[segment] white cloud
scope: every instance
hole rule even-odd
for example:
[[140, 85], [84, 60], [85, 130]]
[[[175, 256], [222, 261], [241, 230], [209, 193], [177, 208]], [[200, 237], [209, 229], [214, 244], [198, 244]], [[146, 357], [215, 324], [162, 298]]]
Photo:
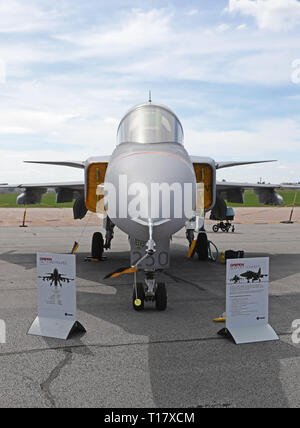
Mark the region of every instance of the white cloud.
[[[241, 160], [246, 161], [277, 160], [277, 162], [259, 165], [245, 166], [235, 167], [218, 171], [218, 180], [225, 179], [229, 181], [248, 182], [256, 183], [261, 176], [264, 181], [278, 184], [282, 182], [296, 182], [300, 181], [300, 158], [299, 154], [300, 136], [300, 128], [298, 121], [288, 120], [280, 121], [266, 121], [257, 124], [253, 131], [238, 130], [224, 131], [207, 130], [202, 132], [196, 131], [190, 128], [185, 130], [185, 146], [190, 154], [195, 155], [199, 155], [211, 157], [217, 161]], [[287, 162], [286, 157], [293, 159], [293, 161]]]
[[228, 24], [222, 23], [224, 24], [220, 24], [217, 28], [217, 31], [220, 32], [224, 32], [230, 29], [230, 26]]
[[50, 160], [54, 161], [67, 160], [77, 160], [81, 161], [87, 159], [80, 151], [72, 150], [66, 155], [49, 150], [40, 150], [16, 151], [0, 149], [0, 183], [18, 184], [38, 182], [42, 183], [47, 182], [72, 181], [83, 180], [83, 174], [81, 170], [77, 169], [34, 164], [25, 164], [23, 160]]
[[193, 9], [188, 11], [184, 14], [187, 16], [192, 16], [197, 15], [199, 11], [197, 9]]
[[[73, 178], [74, 171], [70, 169], [45, 167], [29, 167], [21, 163], [21, 159], [84, 159], [92, 155], [109, 154], [114, 150], [118, 121], [130, 106], [147, 99], [148, 89], [153, 89], [153, 101], [164, 102], [186, 116], [186, 146], [190, 153], [211, 156], [219, 160], [277, 158], [296, 158], [300, 141], [299, 128], [296, 120], [270, 121], [252, 125], [252, 131], [242, 129], [218, 131], [225, 122], [227, 130], [235, 126], [240, 117], [245, 124], [244, 107], [240, 108], [241, 100], [238, 93], [234, 93], [234, 101], [229, 108], [231, 97], [226, 84], [242, 84], [247, 92], [251, 83], [253, 94], [246, 103], [266, 117], [272, 117], [273, 111], [265, 111], [273, 95], [270, 88], [260, 93], [255, 104], [255, 93], [261, 89], [254, 85], [291, 85], [291, 63], [299, 49], [299, 39], [289, 32], [275, 33], [256, 31], [236, 21], [229, 27], [222, 15], [207, 25], [201, 18], [195, 27], [192, 20], [182, 16], [178, 26], [176, 9], [167, 9], [115, 11], [109, 25], [95, 19], [88, 29], [84, 26], [68, 25], [59, 27], [59, 36], [52, 18], [56, 12], [47, 18], [37, 5], [46, 5], [46, 0], [40, 3], [28, 0], [29, 10], [32, 5], [32, 19], [25, 14], [22, 22], [22, 2], [12, 0], [12, 8], [0, 15], [0, 20], [8, 17], [2, 27], [11, 32], [16, 27], [26, 33], [24, 37], [17, 29], [13, 37], [4, 35], [0, 42], [0, 57], [7, 62], [7, 84], [1, 85], [0, 110], [0, 182], [14, 181], [15, 173], [21, 181], [33, 181], [38, 177], [44, 180]], [[194, 130], [191, 115], [200, 110], [197, 130], [206, 126], [202, 132]], [[28, 31], [38, 31], [45, 22], [45, 35], [33, 38]], [[2, 151], [9, 140], [16, 151]], [[49, 143], [48, 151], [40, 150], [37, 140], [42, 144]], [[194, 85], [193, 82], [219, 83], [219, 85]], [[294, 176], [288, 180], [296, 180], [297, 170], [293, 166]], [[277, 170], [286, 171], [287, 163]], [[234, 10], [244, 14], [246, 9]], [[236, 170], [242, 179], [241, 169]], [[240, 2], [230, 2], [233, 7]], [[207, 122], [214, 125], [207, 129]], [[191, 10], [189, 16], [197, 15]], [[30, 153], [23, 147], [30, 147]], [[297, 94], [289, 98], [297, 99]], [[284, 107], [278, 106], [280, 112]]]
[[43, 132], [50, 132], [69, 120], [77, 116], [65, 115], [51, 111], [37, 111], [26, 109], [16, 109], [0, 108], [0, 134], [31, 134]]
[[[7, 62], [7, 79], [25, 76], [30, 72], [30, 65], [49, 63], [56, 65], [60, 62], [80, 64], [91, 60], [95, 61], [99, 75], [98, 81], [93, 75], [93, 66], [82, 74], [87, 82], [94, 81], [97, 88], [101, 82], [101, 75], [105, 75], [106, 89], [111, 79], [111, 88], [115, 86], [116, 77], [109, 78], [111, 74], [116, 74], [123, 87], [147, 80], [156, 81], [163, 79], [191, 80], [224, 83], [256, 83], [268, 85], [286, 83], [290, 83], [290, 66], [292, 52], [299, 47], [298, 39], [288, 34], [282, 35], [272, 33], [272, 37], [251, 31], [237, 31], [247, 28], [245, 24], [229, 29], [229, 25], [225, 23], [218, 26], [207, 27], [202, 24], [196, 27], [176, 26], [174, 15], [169, 10], [157, 9], [148, 11], [134, 10], [119, 14], [114, 25], [93, 27], [88, 31], [80, 31], [52, 36], [51, 40], [37, 42], [33, 44], [21, 42], [10, 44], [0, 43], [0, 57]], [[73, 71], [69, 75], [69, 81], [75, 80]], [[76, 77], [84, 83], [79, 72]], [[51, 79], [56, 73], [49, 73]]]
[[[155, 9], [146, 12], [139, 10], [133, 10], [121, 15], [120, 20], [112, 27], [102, 27], [96, 30], [57, 35], [58, 40], [70, 43], [65, 59], [71, 61], [79, 61], [94, 58], [98, 61], [102, 61], [101, 71], [107, 75], [116, 73], [122, 78], [127, 78], [122, 83], [127, 84], [138, 81], [159, 81], [163, 78], [170, 79], [228, 83], [257, 83], [267, 85], [290, 83], [290, 65], [292, 52], [299, 47], [298, 39], [287, 33], [284, 36], [272, 33], [272, 37], [267, 34], [262, 35], [255, 31], [239, 31], [247, 28], [246, 24], [242, 24], [233, 29], [227, 23], [223, 23], [218, 26], [207, 27], [202, 24], [196, 27], [176, 26], [175, 19], [169, 10]], [[51, 48], [47, 53], [46, 61], [50, 61], [55, 52]], [[63, 52], [56, 54], [60, 60]], [[36, 52], [42, 58], [43, 52]]]
[[219, 160], [222, 152], [221, 148], [226, 148], [227, 157], [234, 159], [256, 158], [253, 160], [261, 160], [266, 158], [271, 159], [281, 153], [295, 155], [299, 157], [298, 153], [300, 141], [300, 128], [298, 121], [287, 119], [285, 120], [278, 120], [264, 121], [259, 123], [254, 126], [252, 131], [238, 130], [220, 131], [208, 130], [200, 132], [190, 128], [185, 130], [185, 144], [189, 152], [195, 155], [211, 156]]
[[255, 18], [259, 28], [264, 29], [275, 30], [275, 31], [288, 29], [296, 26], [300, 21], [300, 3], [296, 0], [229, 0], [229, 4], [226, 10], [230, 12], [238, 12], [245, 16], [251, 16]]
[[56, 26], [56, 21], [59, 15], [57, 11], [53, 8], [42, 9], [37, 3], [31, 0], [26, 0], [26, 5], [24, 1], [16, 0], [0, 0], [0, 32], [5, 33], [14, 33], [27, 32], [44, 31], [47, 29], [52, 28]]
[[122, 21], [113, 27], [111, 26], [97, 30], [84, 32], [79, 32], [57, 36], [58, 39], [78, 45], [82, 50], [77, 53], [81, 56], [105, 55], [110, 57], [118, 55], [123, 57], [135, 51], [141, 50], [145, 52], [149, 48], [161, 47], [165, 45], [166, 40], [168, 41], [170, 37], [170, 26], [171, 14], [164, 11], [155, 9], [145, 12], [139, 9], [134, 9], [124, 15]]

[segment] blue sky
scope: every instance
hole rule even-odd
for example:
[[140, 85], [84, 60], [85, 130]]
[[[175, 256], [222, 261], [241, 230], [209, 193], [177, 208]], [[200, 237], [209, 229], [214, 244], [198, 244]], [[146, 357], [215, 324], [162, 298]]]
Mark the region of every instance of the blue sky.
[[260, 177], [269, 182], [300, 181], [300, 126], [299, 121], [300, 85], [297, 72], [300, 67], [292, 68], [293, 61], [300, 59], [300, 3], [296, 0], [217, 0], [171, 1], [83, 0], [0, 0], [0, 182], [27, 182], [81, 179], [81, 171], [53, 167], [23, 165], [22, 160], [70, 160], [82, 160], [93, 155], [111, 153], [115, 145], [115, 136], [118, 123], [125, 112], [134, 105], [145, 101], [151, 88], [153, 101], [166, 104], [181, 118], [185, 132], [185, 145], [190, 154], [208, 156], [218, 160], [246, 160], [279, 159], [275, 165], [241, 167], [220, 171], [219, 178], [257, 182]]

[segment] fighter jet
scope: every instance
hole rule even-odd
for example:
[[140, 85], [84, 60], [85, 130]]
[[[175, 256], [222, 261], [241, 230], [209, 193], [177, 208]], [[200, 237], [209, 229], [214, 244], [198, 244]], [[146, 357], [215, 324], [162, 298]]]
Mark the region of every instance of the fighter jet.
[[[167, 294], [165, 282], [158, 278], [161, 271], [169, 268], [170, 260], [170, 242], [173, 235], [185, 226], [190, 255], [198, 254], [199, 259], [207, 259], [208, 251], [206, 234], [204, 230], [204, 213], [211, 210], [215, 218], [226, 219], [226, 202], [244, 202], [244, 189], [252, 188], [258, 194], [259, 202], [270, 204], [282, 204], [283, 200], [275, 189], [291, 188], [291, 186], [222, 182], [216, 182], [216, 169], [271, 161], [217, 162], [211, 158], [199, 156], [191, 156], [184, 147], [184, 134], [182, 125], [176, 114], [166, 106], [154, 103], [150, 101], [134, 107], [125, 114], [118, 127], [116, 148], [110, 156], [96, 156], [83, 161], [31, 161], [35, 163], [79, 168], [84, 171], [84, 180], [80, 182], [31, 184], [21, 184], [1, 187], [17, 187], [25, 190], [17, 199], [17, 203], [26, 205], [40, 203], [43, 194], [50, 188], [55, 189], [57, 194], [56, 203], [75, 201], [73, 209], [75, 219], [83, 219], [88, 211], [102, 213], [105, 239], [100, 231], [95, 232], [92, 242], [92, 258], [101, 259], [104, 250], [110, 249], [115, 225], [130, 237], [131, 259], [130, 264], [111, 273], [107, 277], [114, 278], [123, 273], [133, 274], [133, 306], [135, 310], [143, 310], [145, 301], [155, 302], [157, 310], [165, 310], [167, 306]], [[199, 141], [199, 152], [202, 147]]]
[[65, 275], [59, 273], [58, 269], [56, 268], [55, 267], [52, 273], [47, 273], [44, 275], [38, 277], [40, 278], [44, 281], [50, 282], [50, 286], [54, 285], [56, 288], [59, 284], [60, 287], [62, 287], [62, 283], [66, 282], [69, 283], [75, 279], [65, 277]]
[[240, 276], [246, 278], [248, 283], [252, 280], [252, 282], [257, 281], [261, 282], [261, 278], [269, 276], [266, 274], [261, 274], [261, 269], [260, 267], [257, 273], [253, 271], [248, 271], [244, 273], [240, 274]]
[[230, 282], [234, 282], [235, 284], [239, 282], [241, 278], [237, 275], [235, 275], [231, 280], [230, 278]]

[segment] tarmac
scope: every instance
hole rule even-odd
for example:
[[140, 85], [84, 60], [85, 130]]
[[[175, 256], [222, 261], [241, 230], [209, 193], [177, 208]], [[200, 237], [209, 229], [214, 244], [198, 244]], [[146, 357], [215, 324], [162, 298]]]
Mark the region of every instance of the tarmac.
[[[81, 221], [73, 220], [73, 212], [72, 208], [34, 208], [30, 207], [26, 209], [25, 223], [31, 227], [42, 226], [72, 226], [82, 228], [86, 226], [99, 226], [99, 218], [97, 214], [88, 212], [87, 216]], [[234, 208], [235, 216], [234, 224], [270, 224], [279, 223], [283, 221], [289, 220], [292, 208], [290, 207], [237, 207]], [[22, 224], [25, 210], [21, 208], [0, 208], [0, 227], [5, 226], [16, 226]], [[300, 207], [295, 207], [292, 216], [293, 221], [300, 222]], [[209, 224], [214, 223], [208, 219]]]
[[[201, 262], [195, 258], [191, 260], [186, 257], [188, 249], [184, 231], [180, 231], [173, 239], [171, 247], [171, 268], [160, 277], [168, 286], [168, 309], [164, 312], [157, 312], [151, 303], [146, 303], [144, 312], [135, 312], [132, 307], [132, 275], [124, 275], [115, 279], [103, 280], [104, 275], [129, 263], [129, 249], [127, 237], [121, 232], [116, 232], [107, 261], [96, 263], [85, 262], [85, 257], [89, 255], [92, 235], [98, 228], [82, 221], [80, 226], [59, 226], [45, 223], [20, 229], [17, 225], [3, 227], [4, 210], [0, 211], [0, 239], [0, 318], [6, 322], [6, 344], [0, 344], [0, 407], [120, 407], [179, 408], [300, 407], [300, 346], [292, 343], [292, 322], [300, 317], [300, 224], [237, 224], [235, 233], [211, 232], [211, 223], [207, 224], [208, 236], [222, 252], [227, 249], [244, 250], [246, 257], [270, 257], [270, 323], [280, 337], [279, 341], [236, 346], [232, 341], [217, 334], [224, 324], [214, 324], [213, 319], [225, 311], [225, 265], [219, 262]], [[86, 334], [75, 335], [67, 341], [28, 336], [27, 332], [37, 313], [36, 252], [70, 253], [76, 239], [80, 244], [77, 254], [77, 289], [78, 319], [87, 330]], [[277, 209], [268, 208], [270, 214]], [[252, 222], [258, 221], [252, 216]]]

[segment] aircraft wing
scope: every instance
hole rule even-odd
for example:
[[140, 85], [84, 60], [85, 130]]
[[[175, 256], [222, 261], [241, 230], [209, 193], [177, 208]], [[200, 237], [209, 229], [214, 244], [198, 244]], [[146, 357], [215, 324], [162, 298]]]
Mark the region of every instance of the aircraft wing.
[[[60, 203], [71, 202], [75, 199], [82, 201], [84, 197], [84, 181], [80, 182], [67, 182], [39, 183], [33, 184], [29, 183], [15, 184], [6, 184], [0, 185], [0, 189], [15, 189], [16, 191], [21, 190], [22, 192], [17, 198], [17, 205], [24, 205], [37, 204], [41, 203], [43, 194], [47, 192], [48, 189], [55, 189], [56, 193], [56, 203]], [[75, 218], [83, 218], [86, 213], [84, 203], [79, 203], [78, 201], [77, 206], [77, 213]], [[75, 217], [75, 210], [74, 215]]]
[[222, 181], [216, 183], [217, 191], [217, 196], [230, 202], [235, 203], [244, 203], [244, 191], [248, 189], [252, 189], [257, 194], [258, 198], [258, 202], [268, 205], [279, 205], [283, 204], [283, 198], [275, 190], [300, 190], [300, 185], [273, 184], [253, 183], [242, 183]]
[[83, 169], [85, 168], [85, 162], [79, 161], [24, 161], [24, 163], [37, 164], [51, 165], [60, 166], [64, 166]]
[[[63, 166], [75, 168], [84, 169], [86, 165], [87, 161], [24, 161], [25, 163], [36, 164], [50, 165], [59, 166]], [[108, 163], [110, 158], [110, 156], [97, 156], [96, 160], [99, 162]]]
[[245, 189], [264, 189], [291, 190], [300, 190], [300, 183], [299, 185], [279, 184], [273, 184], [255, 183], [257, 184], [250, 183], [236, 182], [218, 181], [217, 184], [217, 190], [234, 189], [238, 188]]
[[44, 188], [49, 189], [64, 188], [68, 188], [76, 190], [80, 190], [84, 189], [84, 183], [83, 181], [81, 182], [58, 182], [52, 183], [54, 182], [42, 183], [36, 183], [30, 184], [32, 183], [12, 184], [0, 184], [0, 189], [33, 189]]
[[[230, 161], [222, 162], [214, 161], [216, 169], [226, 168], [231, 167], [245, 165], [256, 164], [263, 163], [274, 162], [277, 160], [265, 160], [261, 161]], [[200, 163], [201, 164], [205, 158], [198, 156], [191, 156], [191, 160], [193, 164], [196, 164]]]
[[[87, 211], [84, 198], [84, 182], [63, 182], [31, 183], [22, 183], [14, 184], [0, 183], [0, 189], [16, 189], [16, 191], [20, 189], [23, 191], [17, 198], [17, 205], [28, 205], [41, 203], [43, 194], [47, 192], [48, 189], [54, 189], [56, 192], [56, 203], [64, 203], [71, 202], [76, 198], [73, 208], [75, 219], [81, 219], [86, 215]], [[105, 164], [107, 166], [111, 156], [98, 156], [93, 158], [90, 158], [86, 161], [24, 161], [27, 163], [69, 167], [83, 169], [88, 168], [91, 163]]]
[[216, 169], [226, 168], [231, 167], [245, 165], [255, 164], [272, 162], [276, 162], [276, 160], [265, 160], [261, 161], [239, 161], [215, 162], [216, 166]]

